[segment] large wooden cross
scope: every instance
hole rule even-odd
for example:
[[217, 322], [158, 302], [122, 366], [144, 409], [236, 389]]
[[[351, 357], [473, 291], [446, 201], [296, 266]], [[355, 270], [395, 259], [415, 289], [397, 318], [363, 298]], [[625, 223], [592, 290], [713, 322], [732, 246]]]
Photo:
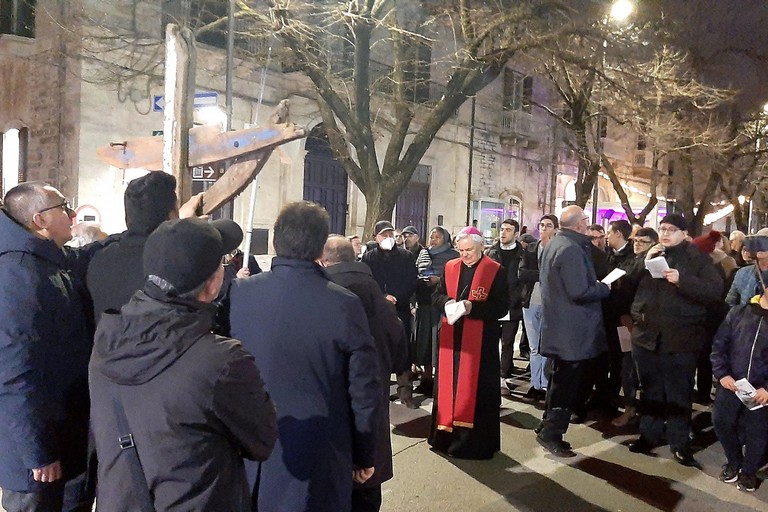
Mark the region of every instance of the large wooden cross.
[[175, 25], [169, 24], [166, 31], [166, 52], [165, 117], [163, 137], [145, 137], [111, 143], [96, 150], [101, 160], [117, 168], [142, 168], [152, 171], [166, 171], [177, 178], [177, 195], [181, 205], [191, 197], [190, 167], [219, 164], [229, 160], [229, 169], [203, 194], [202, 213], [209, 215], [243, 191], [259, 173], [276, 147], [307, 135], [306, 129], [287, 122], [288, 100], [281, 101], [271, 122], [267, 126], [220, 133], [218, 128], [206, 126], [191, 127], [194, 92], [194, 37], [188, 29], [181, 30]]

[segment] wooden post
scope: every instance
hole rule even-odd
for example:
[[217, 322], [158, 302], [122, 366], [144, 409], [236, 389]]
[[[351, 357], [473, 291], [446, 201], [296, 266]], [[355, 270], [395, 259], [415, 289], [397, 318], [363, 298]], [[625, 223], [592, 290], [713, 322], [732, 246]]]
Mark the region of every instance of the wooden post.
[[188, 162], [189, 140], [189, 132], [193, 124], [193, 115], [196, 71], [195, 66], [195, 51], [194, 36], [189, 28], [181, 28], [174, 24], [167, 24], [166, 35], [165, 95], [163, 146], [163, 170], [175, 176], [177, 180], [176, 194], [181, 205], [191, 197], [191, 179]]

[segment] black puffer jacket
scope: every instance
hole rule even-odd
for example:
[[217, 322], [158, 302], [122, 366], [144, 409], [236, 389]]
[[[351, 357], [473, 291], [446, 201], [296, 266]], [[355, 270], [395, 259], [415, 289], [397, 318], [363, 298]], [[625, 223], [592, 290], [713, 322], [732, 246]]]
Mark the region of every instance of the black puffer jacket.
[[531, 295], [533, 291], [535, 283], [539, 281], [539, 273], [538, 250], [541, 241], [537, 241], [529, 244], [522, 252], [519, 263], [518, 274], [519, 281], [521, 285], [520, 289], [521, 307], [526, 308], [530, 306]]
[[718, 380], [729, 375], [736, 380], [746, 378], [757, 389], [762, 387], [768, 389], [768, 310], [763, 309], [757, 304], [748, 304], [735, 307], [728, 314], [725, 320], [720, 327], [713, 341], [713, 347], [711, 357], [713, 374]]
[[[92, 425], [99, 461], [97, 500], [100, 508], [112, 511], [214, 510], [229, 511], [250, 511], [250, 494], [242, 458], [265, 460], [270, 454], [277, 438], [276, 413], [253, 359], [236, 340], [211, 335], [213, 307], [199, 302], [167, 298], [149, 283], [143, 291], [138, 292], [119, 314], [105, 313], [98, 327], [89, 371], [92, 402]], [[117, 438], [132, 434], [133, 447], [122, 450]]]
[[633, 324], [632, 343], [645, 349], [667, 353], [698, 352], [703, 347], [706, 340], [705, 322], [707, 313], [707, 305], [720, 300], [723, 286], [723, 280], [709, 257], [684, 240], [678, 245], [666, 249], [664, 255], [669, 267], [679, 271], [679, 284], [675, 285], [662, 278], [654, 279], [646, 269], [638, 287], [631, 309]]
[[377, 247], [365, 252], [362, 258], [362, 262], [367, 264], [370, 268], [373, 276], [383, 293], [392, 295], [397, 299], [396, 308], [400, 311], [410, 311], [410, 298], [416, 288], [418, 281], [417, 271], [414, 259], [409, 251], [396, 247], [389, 251]]
[[485, 251], [487, 256], [502, 265], [502, 269], [506, 274], [509, 299], [509, 312], [511, 321], [520, 321], [522, 318], [522, 304], [521, 291], [523, 286], [518, 277], [519, 266], [524, 250], [518, 241], [513, 249], [505, 250], [501, 249], [500, 243], [498, 242]]

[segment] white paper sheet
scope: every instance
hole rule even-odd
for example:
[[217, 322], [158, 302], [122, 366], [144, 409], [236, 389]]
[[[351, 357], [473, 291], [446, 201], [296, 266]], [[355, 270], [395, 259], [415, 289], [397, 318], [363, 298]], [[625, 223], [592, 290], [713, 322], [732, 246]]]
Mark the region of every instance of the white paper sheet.
[[457, 302], [452, 302], [446, 303], [444, 308], [447, 320], [450, 325], [452, 325], [460, 318], [466, 314], [466, 309], [462, 300]]
[[666, 260], [662, 255], [657, 257], [645, 260], [645, 268], [649, 270], [653, 278], [664, 278], [663, 271], [670, 269]]
[[623, 353], [631, 351], [631, 334], [627, 327], [619, 326], [617, 329], [621, 350]]
[[739, 398], [749, 410], [757, 410], [765, 406], [761, 404], [758, 404], [755, 400], [756, 389], [748, 382], [746, 378], [743, 378], [735, 381], [738, 390], [736, 393]]
[[626, 274], [626, 271], [618, 268], [612, 270], [609, 274], [602, 279], [601, 282], [607, 285], [609, 285], [617, 280]]

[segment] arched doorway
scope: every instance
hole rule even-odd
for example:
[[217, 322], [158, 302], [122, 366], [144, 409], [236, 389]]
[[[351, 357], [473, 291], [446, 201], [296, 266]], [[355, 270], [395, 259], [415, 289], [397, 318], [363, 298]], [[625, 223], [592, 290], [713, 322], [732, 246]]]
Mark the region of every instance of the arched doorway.
[[304, 179], [303, 196], [304, 200], [313, 201], [323, 206], [328, 212], [330, 216], [330, 232], [344, 235], [346, 227], [348, 181], [347, 174], [340, 163], [333, 157], [328, 139], [321, 123], [311, 131], [305, 145], [306, 153], [304, 164]]

